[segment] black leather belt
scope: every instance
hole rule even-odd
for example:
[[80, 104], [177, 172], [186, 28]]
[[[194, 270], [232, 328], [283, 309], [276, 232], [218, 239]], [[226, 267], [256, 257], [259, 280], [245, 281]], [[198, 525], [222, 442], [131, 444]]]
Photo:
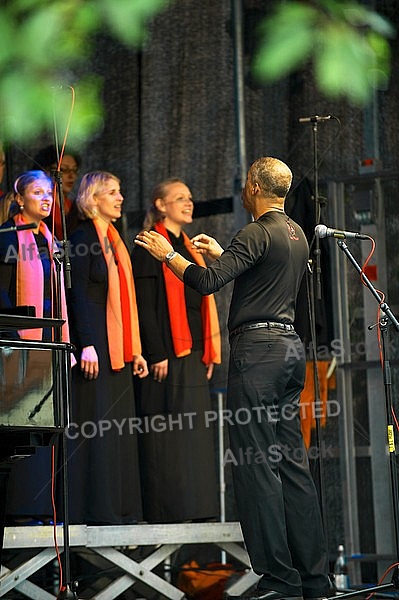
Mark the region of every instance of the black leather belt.
[[276, 322], [272, 322], [268, 321], [266, 322], [247, 323], [238, 327], [231, 332], [230, 336], [236, 335], [243, 332], [250, 330], [262, 328], [270, 329], [275, 328], [280, 329], [286, 331], [294, 331], [294, 326], [291, 324], [287, 324]]

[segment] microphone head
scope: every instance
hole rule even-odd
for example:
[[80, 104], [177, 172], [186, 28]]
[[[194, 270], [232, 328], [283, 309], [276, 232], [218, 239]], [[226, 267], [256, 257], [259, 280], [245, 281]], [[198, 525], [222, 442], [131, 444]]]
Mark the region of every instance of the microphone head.
[[315, 227], [315, 233], [316, 237], [321, 238], [323, 238], [327, 236], [327, 226], [322, 224], [320, 224]]

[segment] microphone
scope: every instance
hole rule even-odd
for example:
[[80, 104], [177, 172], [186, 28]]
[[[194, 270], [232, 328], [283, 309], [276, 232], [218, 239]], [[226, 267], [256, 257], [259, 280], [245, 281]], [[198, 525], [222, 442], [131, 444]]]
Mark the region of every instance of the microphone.
[[332, 115], [322, 116], [315, 115], [315, 116], [306, 117], [302, 117], [298, 119], [299, 123], [316, 123], [318, 122], [330, 120], [332, 117]]
[[315, 235], [319, 238], [332, 237], [340, 239], [356, 239], [365, 240], [370, 239], [370, 236], [362, 234], [357, 232], [353, 232], [338, 230], [330, 228], [322, 224], [320, 224], [315, 227]]
[[9, 227], [0, 229], [0, 233], [6, 233], [24, 230], [34, 229], [38, 227], [37, 223], [33, 222], [31, 223], [27, 223], [27, 224], [11, 226]]
[[34, 222], [15, 226], [16, 230], [16, 231], [32, 229], [37, 228], [38, 224]]

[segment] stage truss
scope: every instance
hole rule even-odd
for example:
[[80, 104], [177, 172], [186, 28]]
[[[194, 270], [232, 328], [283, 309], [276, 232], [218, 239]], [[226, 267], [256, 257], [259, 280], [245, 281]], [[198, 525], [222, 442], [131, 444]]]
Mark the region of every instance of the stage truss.
[[[202, 523], [114, 526], [99, 526], [71, 525], [69, 529], [70, 533], [70, 549], [86, 549], [92, 556], [94, 565], [96, 557], [101, 557], [124, 572], [99, 592], [92, 596], [90, 600], [111, 600], [122, 597], [121, 594], [139, 582], [147, 587], [152, 598], [155, 590], [162, 596], [171, 600], [181, 600], [185, 597], [184, 593], [169, 581], [153, 571], [160, 564], [168, 561], [173, 553], [186, 544], [213, 544], [219, 547], [223, 553], [232, 557], [243, 565], [244, 574], [226, 589], [226, 595], [233, 597], [240, 596], [252, 587], [259, 578], [251, 569], [248, 555], [244, 547], [240, 525], [236, 522], [218, 523]], [[57, 556], [54, 547], [53, 529], [51, 526], [26, 526], [5, 528], [4, 549], [34, 549], [36, 554], [12, 570], [2, 565], [0, 580], [0, 598], [14, 589], [31, 599], [38, 600], [56, 600], [56, 597], [28, 579]], [[140, 561], [134, 560], [124, 553], [122, 549], [141, 546], [152, 547], [146, 557]], [[63, 527], [57, 527], [57, 537], [59, 546], [62, 552], [63, 536]]]

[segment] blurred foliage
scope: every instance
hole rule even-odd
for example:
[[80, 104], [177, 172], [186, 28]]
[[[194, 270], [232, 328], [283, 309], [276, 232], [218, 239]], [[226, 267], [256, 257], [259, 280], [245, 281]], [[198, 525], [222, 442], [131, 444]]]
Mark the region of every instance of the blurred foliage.
[[334, 98], [347, 98], [352, 104], [363, 105], [370, 100], [375, 89], [386, 89], [390, 73], [390, 48], [388, 40], [394, 37], [395, 31], [389, 21], [379, 14], [358, 3], [345, 0], [289, 1], [275, 4], [275, 11], [260, 24], [258, 49], [253, 66], [255, 75], [260, 81], [267, 82], [280, 78], [312, 61], [315, 79], [319, 90], [327, 96]]
[[102, 127], [103, 113], [101, 97], [101, 79], [93, 75], [76, 75], [87, 70], [81, 67], [89, 60], [96, 34], [105, 33], [132, 47], [137, 47], [145, 40], [147, 23], [151, 17], [168, 5], [169, 0], [1, 0], [0, 11], [0, 139], [26, 142], [45, 131], [53, 132], [55, 123], [63, 136], [68, 123], [74, 98], [76, 98], [68, 138], [70, 144], [77, 148], [94, 132]]
[[[101, 80], [93, 75], [77, 75], [88, 71], [83, 66], [88, 63], [98, 33], [105, 33], [132, 47], [137, 47], [145, 41], [147, 24], [152, 17], [175, 0], [1, 0], [0, 9], [0, 139], [26, 142], [45, 131], [53, 132], [55, 122], [62, 132], [66, 129], [74, 95], [76, 99], [68, 142], [77, 147], [102, 126]], [[386, 84], [389, 76], [390, 54], [388, 39], [393, 36], [393, 28], [382, 16], [354, 2], [332, 0], [271, 2], [264, 4], [276, 10], [262, 22], [260, 42], [254, 68], [258, 77], [265, 82], [282, 77], [313, 59], [315, 76], [320, 90], [329, 96], [343, 96], [355, 103], [367, 102], [373, 90]]]

